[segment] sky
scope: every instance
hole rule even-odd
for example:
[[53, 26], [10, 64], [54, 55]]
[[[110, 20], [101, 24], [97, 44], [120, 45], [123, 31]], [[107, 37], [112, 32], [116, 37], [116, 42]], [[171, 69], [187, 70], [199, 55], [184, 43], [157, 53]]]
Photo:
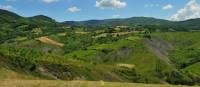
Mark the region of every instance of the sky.
[[175, 21], [180, 21], [195, 18], [200, 18], [200, 3], [199, 5], [200, 0], [0, 0], [0, 9], [4, 9], [15, 12], [16, 13], [20, 15], [25, 17], [29, 17], [37, 15], [45, 15], [50, 17], [60, 22], [65, 21], [79, 21], [95, 19], [103, 19], [118, 18], [139, 17], [153, 17], [157, 18], [170, 20]]

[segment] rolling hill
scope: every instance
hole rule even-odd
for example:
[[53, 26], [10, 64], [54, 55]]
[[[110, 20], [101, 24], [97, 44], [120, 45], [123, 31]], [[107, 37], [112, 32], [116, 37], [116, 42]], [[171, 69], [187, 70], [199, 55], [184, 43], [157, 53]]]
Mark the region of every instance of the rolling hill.
[[[15, 84], [20, 86], [24, 84], [29, 84], [38, 85], [50, 82], [45, 80], [55, 80], [54, 84], [67, 84], [68, 82], [59, 81], [59, 80], [70, 81], [79, 81], [85, 86], [91, 86], [96, 82], [81, 82], [82, 81], [105, 81], [105, 87], [110, 85], [113, 86], [145, 86], [144, 84], [163, 84], [164, 87], [173, 86], [167, 84], [182, 85], [200, 85], [199, 63], [200, 61], [200, 43], [199, 39], [200, 32], [193, 30], [198, 30], [200, 25], [198, 23], [199, 19], [195, 19], [184, 21], [176, 22], [160, 19], [144, 17], [136, 17], [121, 19], [93, 20], [76, 22], [76, 21], [65, 22], [61, 23], [57, 22], [53, 19], [43, 15], [40, 15], [32, 17], [22, 17], [12, 12], [0, 10], [0, 53], [0, 80], [15, 80], [20, 81], [21, 79], [23, 83], [2, 81], [5, 84]], [[38, 80], [39, 82], [34, 84], [25, 80]], [[115, 27], [120, 25], [129, 26], [125, 28]], [[124, 82], [122, 83], [106, 83], [108, 82]], [[128, 84], [130, 83], [145, 83], [143, 84]], [[151, 87], [162, 85], [147, 85]], [[94, 30], [92, 32], [88, 29]]]
[[32, 38], [40, 36], [42, 34], [47, 34], [54, 33], [58, 32], [63, 31], [62, 27], [59, 23], [52, 19], [46, 16], [40, 15], [32, 17], [23, 17], [16, 14], [12, 12], [4, 10], [0, 10], [0, 31], [0, 39], [1, 37], [0, 43], [11, 40], [13, 38], [15, 38], [21, 36], [21, 37], [26, 36], [29, 38]]
[[70, 26], [80, 26], [91, 27], [100, 26], [98, 27], [104, 26], [108, 26], [115, 27], [120, 25], [125, 26], [139, 27], [140, 28], [141, 26], [147, 28], [152, 28], [158, 31], [184, 31], [199, 30], [199, 24], [200, 20], [198, 19], [192, 19], [184, 21], [172, 21], [161, 19], [154, 18], [148, 17], [133, 17], [129, 18], [115, 19], [96, 20], [80, 21], [67, 21], [62, 23], [62, 24]]

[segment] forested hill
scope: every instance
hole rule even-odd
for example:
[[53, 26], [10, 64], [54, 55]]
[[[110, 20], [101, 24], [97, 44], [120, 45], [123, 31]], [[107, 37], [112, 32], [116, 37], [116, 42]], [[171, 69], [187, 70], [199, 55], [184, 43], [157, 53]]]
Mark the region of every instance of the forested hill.
[[105, 26], [109, 26], [113, 27], [121, 25], [125, 26], [138, 27], [144, 27], [149, 29], [153, 29], [161, 31], [184, 31], [199, 30], [200, 24], [200, 19], [192, 19], [184, 21], [172, 21], [161, 19], [154, 18], [148, 17], [130, 17], [132, 18], [117, 19], [113, 19], [97, 20], [80, 21], [66, 21], [61, 24], [68, 25], [77, 26], [94, 27], [98, 26], [100, 27]]
[[51, 33], [55, 33], [61, 31], [61, 25], [53, 19], [43, 15], [40, 15], [32, 17], [24, 17], [18, 15], [18, 14], [5, 10], [1, 10], [0, 8], [0, 43], [10, 39], [14, 38], [18, 36], [27, 36], [29, 38], [33, 38], [41, 35], [46, 35]]
[[152, 29], [160, 31], [184, 31], [199, 30], [200, 24], [200, 19], [192, 19], [184, 21], [175, 21], [177, 22], [167, 20], [154, 18], [150, 17], [134, 17], [128, 18], [114, 19], [96, 20], [78, 21], [70, 21], [60, 22], [62, 23], [57, 22], [53, 19], [49, 17], [43, 15], [39, 15], [32, 17], [27, 17], [29, 18], [23, 17], [22, 17], [12, 12], [0, 9], [0, 15], [1, 29], [4, 25], [5, 27], [5, 23], [9, 23], [9, 26], [20, 25], [26, 24], [36, 26], [54, 26], [58, 25], [69, 26], [82, 26], [87, 28], [94, 27], [99, 27], [106, 26], [113, 27], [121, 25], [123, 26], [136, 27], [142, 27], [150, 29]]
[[[12, 12], [4, 10], [0, 10], [0, 80], [11, 80], [15, 79], [20, 80], [63, 80], [72, 81], [76, 80], [85, 81], [95, 81], [118, 82], [143, 83], [158, 84], [193, 85], [200, 85], [200, 32], [176, 32], [179, 31], [190, 31], [200, 29], [199, 19], [194, 19], [178, 22], [174, 22], [166, 20], [146, 17], [135, 17], [122, 19], [93, 20], [80, 22], [74, 21], [60, 23], [49, 17], [43, 15], [39, 15], [31, 17], [23, 17]], [[165, 31], [174, 31], [172, 32], [163, 32]]]
[[138, 25], [162, 25], [166, 24], [171, 23], [171, 22], [167, 20], [159, 19], [148, 17], [133, 17], [129, 18], [115, 19], [96, 20], [92, 20], [82, 21], [69, 21], [63, 22], [70, 25], [78, 25], [93, 26], [106, 25], [110, 25], [114, 26], [123, 25], [131, 26]]
[[200, 19], [192, 19], [184, 21], [177, 21], [177, 22], [161, 19], [154, 18], [148, 17], [135, 17], [119, 19], [112, 19], [98, 20], [78, 21], [72, 21], [58, 22], [55, 20], [51, 18], [44, 15], [39, 15], [31, 17], [23, 17], [13, 12], [12, 12], [5, 10], [1, 10], [0, 8], [0, 36], [1, 40], [0, 42], [3, 42], [12, 38], [14, 38], [18, 36], [26, 36], [30, 38], [34, 38], [40, 36], [47, 35], [52, 33], [56, 33], [65, 31], [69, 26], [73, 27], [77, 27], [77, 26], [85, 29], [86, 30], [96, 30], [103, 29], [114, 28], [117, 26], [126, 26], [132, 29], [146, 29], [152, 31], [195, 31], [200, 30]]

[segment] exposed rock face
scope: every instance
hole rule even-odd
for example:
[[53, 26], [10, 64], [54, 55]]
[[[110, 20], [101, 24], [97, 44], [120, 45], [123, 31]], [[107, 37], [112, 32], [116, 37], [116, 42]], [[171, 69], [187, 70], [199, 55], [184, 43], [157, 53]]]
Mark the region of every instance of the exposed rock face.
[[169, 65], [173, 64], [172, 63], [168, 57], [167, 54], [168, 56], [168, 51], [173, 49], [172, 45], [166, 41], [163, 40], [159, 38], [152, 38], [150, 39], [144, 39], [144, 43], [147, 48], [148, 48], [150, 52], [154, 53], [157, 57], [164, 61]]
[[96, 55], [93, 59], [95, 61], [101, 61], [105, 62], [112, 61], [119, 61], [123, 59], [128, 57], [133, 51], [133, 49], [128, 47], [123, 47], [115, 51], [108, 51], [110, 52], [105, 51], [105, 53], [103, 50], [103, 52]]

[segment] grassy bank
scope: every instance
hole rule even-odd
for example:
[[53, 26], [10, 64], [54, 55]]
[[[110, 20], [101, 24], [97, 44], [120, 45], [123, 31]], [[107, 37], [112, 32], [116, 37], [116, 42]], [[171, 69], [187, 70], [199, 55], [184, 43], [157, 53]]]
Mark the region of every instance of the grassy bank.
[[[108, 82], [98, 81], [94, 82], [86, 81], [62, 81], [46, 80], [15, 80], [13, 81], [7, 80], [3, 81], [0, 81], [0, 87], [188, 87], [190, 86], [186, 86], [178, 85], [180, 86], [174, 85], [170, 85], [154, 84], [144, 84], [128, 83], [124, 83]], [[195, 87], [199, 87], [197, 86], [192, 86]]]

